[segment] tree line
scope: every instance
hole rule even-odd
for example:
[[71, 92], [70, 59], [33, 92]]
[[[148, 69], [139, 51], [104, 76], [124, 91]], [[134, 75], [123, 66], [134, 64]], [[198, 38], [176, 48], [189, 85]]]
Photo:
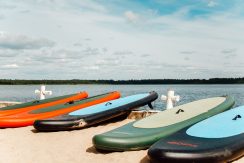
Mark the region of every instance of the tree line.
[[16, 85], [41, 84], [54, 85], [69, 84], [73, 85], [78, 84], [112, 84], [116, 85], [121, 84], [135, 84], [139, 85], [146, 84], [244, 84], [244, 78], [211, 78], [209, 79], [151, 79], [131, 80], [82, 80], [78, 79], [66, 80], [45, 80], [47, 79], [39, 80], [32, 80], [12, 79], [0, 79], [0, 85]]

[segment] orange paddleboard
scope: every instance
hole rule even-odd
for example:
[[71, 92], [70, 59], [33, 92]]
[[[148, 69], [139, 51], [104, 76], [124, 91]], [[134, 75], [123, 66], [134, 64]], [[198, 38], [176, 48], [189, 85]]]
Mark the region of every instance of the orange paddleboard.
[[111, 92], [104, 94], [95, 96], [80, 100], [81, 101], [75, 101], [68, 103], [45, 108], [28, 111], [13, 115], [2, 117], [0, 119], [0, 128], [13, 127], [22, 127], [26, 126], [33, 125], [34, 121], [37, 120], [45, 119], [61, 115], [80, 109], [94, 105], [104, 102], [116, 99], [120, 97], [120, 93], [118, 92]]
[[46, 99], [42, 100], [38, 100], [25, 103], [15, 105], [6, 107], [0, 108], [0, 117], [5, 116], [16, 114], [23, 112], [39, 109], [41, 108], [53, 106], [66, 103], [70, 101], [74, 101], [82, 99], [88, 97], [88, 94], [85, 92], [81, 92], [79, 93], [62, 96], [51, 98]]

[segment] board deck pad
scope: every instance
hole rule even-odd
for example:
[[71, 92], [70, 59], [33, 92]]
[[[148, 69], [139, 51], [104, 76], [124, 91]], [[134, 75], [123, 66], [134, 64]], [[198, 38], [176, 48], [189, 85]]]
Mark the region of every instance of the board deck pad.
[[120, 97], [120, 93], [115, 91], [116, 92], [111, 92], [91, 97], [77, 101], [74, 101], [50, 107], [43, 108], [29, 111], [13, 115], [2, 117], [0, 117], [0, 127], [4, 128], [9, 127], [22, 127], [30, 125], [33, 125], [34, 121], [40, 119], [45, 119], [61, 115], [66, 114], [73, 111], [87, 107], [94, 105], [111, 100], [116, 99]]
[[234, 160], [244, 155], [244, 105], [239, 107], [235, 108], [219, 114], [204, 120], [190, 127], [187, 127], [179, 131], [168, 137], [164, 138], [160, 140], [150, 147], [148, 154], [149, 157], [152, 162], [229, 162]]
[[35, 121], [34, 126], [37, 130], [42, 131], [56, 131], [76, 129], [85, 127], [114, 118], [127, 113], [131, 111], [131, 109], [137, 108], [145, 105], [148, 104], [157, 99], [158, 96], [156, 92], [151, 92], [149, 93], [145, 93], [133, 95], [118, 99], [106, 102], [96, 105], [72, 112], [61, 116], [48, 119], [40, 120]]
[[141, 120], [137, 122], [134, 123], [133, 126], [139, 128], [153, 128], [164, 127], [177, 123], [179, 123], [188, 119], [196, 116], [204, 112], [206, 112], [210, 110], [216, 106], [219, 105], [225, 101], [225, 97], [217, 97], [215, 98], [210, 98], [197, 101], [174, 107], [174, 109], [165, 110], [165, 111]]
[[233, 98], [229, 96], [224, 97], [215, 97], [196, 101], [182, 105], [176, 107], [168, 110], [163, 111], [154, 115], [147, 117], [138, 121], [132, 122], [123, 126], [105, 133], [93, 136], [93, 144], [97, 149], [115, 151], [138, 150], [147, 148], [160, 139], [168, 136], [184, 128], [207, 118], [214, 115], [229, 109], [233, 106], [234, 102]]

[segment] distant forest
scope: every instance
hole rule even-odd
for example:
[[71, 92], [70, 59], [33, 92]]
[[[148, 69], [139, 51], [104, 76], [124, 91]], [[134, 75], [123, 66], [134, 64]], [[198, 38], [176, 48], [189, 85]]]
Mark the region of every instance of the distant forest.
[[0, 79], [0, 85], [19, 85], [38, 84], [56, 85], [67, 84], [73, 84], [71, 85], [80, 84], [115, 84], [113, 85], [124, 84], [124, 85], [133, 84], [139, 85], [146, 84], [244, 84], [244, 78], [213, 78], [209, 79], [152, 79], [132, 80], [81, 80], [77, 79], [69, 80], [26, 80], [14, 79], [16, 80], [8, 79]]

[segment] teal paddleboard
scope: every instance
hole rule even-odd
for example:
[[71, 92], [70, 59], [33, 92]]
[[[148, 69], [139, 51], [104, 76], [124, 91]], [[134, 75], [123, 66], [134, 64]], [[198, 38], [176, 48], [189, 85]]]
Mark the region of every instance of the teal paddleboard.
[[184, 128], [207, 118], [224, 111], [229, 109], [233, 106], [234, 102], [233, 98], [229, 96], [225, 97], [216, 97], [199, 100], [175, 107], [171, 109], [163, 111], [154, 115], [147, 117], [138, 121], [132, 122], [128, 124], [108, 132], [94, 136], [93, 141], [94, 146], [98, 149], [107, 150], [117, 151], [136, 150], [145, 149], [149, 147], [154, 143], [160, 139], [168, 136]]

